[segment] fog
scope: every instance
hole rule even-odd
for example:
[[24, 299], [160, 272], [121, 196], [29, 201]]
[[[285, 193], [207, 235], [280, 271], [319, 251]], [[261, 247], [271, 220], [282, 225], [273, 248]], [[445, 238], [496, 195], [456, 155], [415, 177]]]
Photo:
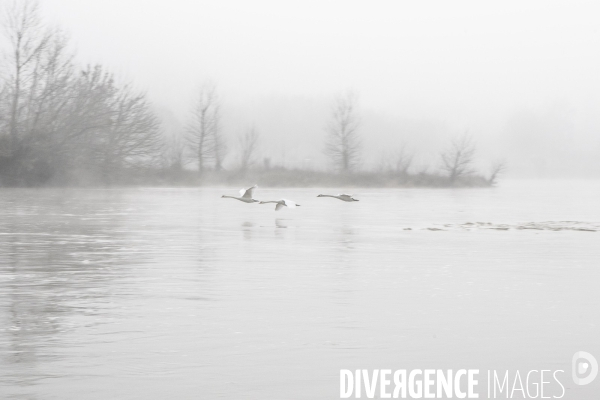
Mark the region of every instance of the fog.
[[221, 109], [221, 128], [231, 148], [223, 164], [231, 169], [236, 162], [235, 138], [251, 126], [260, 132], [261, 142], [257, 149], [257, 159], [269, 158], [275, 166], [326, 168], [329, 160], [323, 153], [325, 131], [334, 97], [349, 90], [357, 93], [363, 168], [376, 169], [386, 154], [404, 145], [415, 153], [415, 165], [436, 165], [438, 154], [452, 137], [467, 133], [475, 139], [481, 169], [495, 159], [505, 159], [509, 177], [600, 177], [600, 118], [597, 111], [600, 107], [598, 6], [592, 2], [533, 1], [492, 4], [477, 2], [379, 2], [375, 5], [354, 1], [303, 2], [294, 6], [274, 1], [123, 1], [84, 2], [73, 0], [44, 0], [39, 3], [45, 22], [67, 30], [78, 63], [100, 63], [147, 94], [166, 134], [180, 135], [188, 122], [198, 86], [211, 81], [218, 92]]
[[344, 371], [355, 371], [355, 398], [384, 398], [392, 370], [396, 396], [402, 386], [412, 398], [431, 398], [430, 372], [449, 377], [435, 381], [438, 396], [464, 397], [465, 371], [478, 372], [474, 397], [598, 399], [599, 316], [600, 152], [600, 6], [590, 2], [530, 1], [520, 2], [175, 0], [0, 0], [0, 399], [348, 399]]

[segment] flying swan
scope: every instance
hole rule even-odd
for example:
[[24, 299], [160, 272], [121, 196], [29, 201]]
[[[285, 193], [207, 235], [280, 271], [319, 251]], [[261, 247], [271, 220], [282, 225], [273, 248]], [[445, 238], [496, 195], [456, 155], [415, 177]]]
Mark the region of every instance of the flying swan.
[[274, 203], [276, 203], [275, 211], [279, 211], [282, 207], [286, 206], [289, 208], [296, 208], [294, 207], [299, 206], [301, 205], [295, 203], [295, 202], [285, 199], [280, 199], [282, 200], [274, 201], [260, 201], [259, 204]]
[[259, 202], [258, 200], [254, 199], [253, 198], [253, 191], [259, 186], [255, 185], [247, 189], [241, 189], [239, 192], [241, 197], [230, 196], [226, 195], [222, 195], [222, 198], [231, 198], [247, 203], [252, 203]]
[[316, 197], [329, 197], [336, 198], [343, 201], [348, 202], [359, 201], [359, 200], [354, 198], [350, 195], [346, 194], [330, 195], [326, 195], [320, 194]]

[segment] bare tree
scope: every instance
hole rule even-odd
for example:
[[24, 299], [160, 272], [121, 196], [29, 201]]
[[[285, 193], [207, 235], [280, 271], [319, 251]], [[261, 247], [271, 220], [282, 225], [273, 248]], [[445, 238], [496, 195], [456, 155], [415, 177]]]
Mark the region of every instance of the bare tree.
[[109, 180], [111, 174], [120, 172], [128, 167], [150, 166], [155, 164], [161, 149], [162, 140], [160, 133], [160, 127], [157, 117], [151, 112], [148, 102], [143, 94], [135, 93], [131, 87], [127, 85], [117, 89], [115, 95], [111, 100], [110, 106], [112, 113], [109, 126], [101, 131], [102, 139], [99, 149], [100, 163], [105, 181]]
[[239, 137], [240, 155], [240, 170], [245, 171], [255, 162], [254, 158], [256, 154], [257, 149], [260, 135], [259, 134], [254, 127], [250, 127], [244, 134]]
[[474, 172], [473, 167], [474, 158], [476, 147], [470, 135], [466, 134], [452, 140], [449, 147], [441, 153], [442, 166], [441, 167], [443, 171], [447, 173], [451, 183], [455, 183], [457, 179]]
[[87, 67], [79, 72], [73, 83], [71, 93], [67, 96], [68, 100], [56, 114], [54, 131], [56, 132], [56, 152], [70, 152], [76, 149], [82, 150], [94, 147], [102, 142], [103, 138], [102, 132], [109, 128], [114, 120], [115, 104], [119, 91], [114, 81], [114, 76], [99, 65]]
[[162, 164], [163, 168], [179, 171], [183, 169], [185, 162], [185, 145], [180, 134], [177, 132], [172, 132], [164, 137], [164, 144], [162, 147]]
[[215, 122], [213, 132], [213, 153], [215, 165], [214, 164], [215, 171], [220, 171], [223, 169], [222, 164], [228, 152], [228, 148], [225, 136], [223, 134], [220, 123], [220, 107], [215, 108]]
[[338, 96], [335, 100], [332, 110], [332, 119], [327, 128], [328, 137], [326, 142], [325, 153], [337, 169], [343, 172], [349, 172], [355, 169], [358, 165], [360, 161], [360, 155], [361, 141], [358, 134], [359, 120], [357, 113], [357, 95], [350, 91], [342, 95]]
[[490, 171], [490, 176], [488, 180], [489, 184], [494, 186], [497, 182], [498, 176], [503, 173], [506, 169], [506, 162], [503, 160], [496, 160], [492, 165]]
[[155, 165], [161, 144], [158, 120], [151, 111], [145, 95], [136, 92], [128, 85], [116, 85], [114, 76], [98, 65], [78, 71], [73, 62], [73, 55], [67, 50], [68, 38], [58, 29], [46, 29], [39, 16], [38, 3], [33, 0], [20, 0], [12, 3], [6, 10], [3, 26], [9, 43], [8, 50], [0, 55], [7, 67], [0, 71], [3, 75], [3, 84], [0, 88], [0, 141], [0, 173], [11, 183], [39, 183], [55, 174], [68, 175], [78, 168], [111, 177], [116, 173], [130, 167]]
[[[64, 153], [72, 151], [63, 141], [64, 137], [68, 135], [74, 121], [68, 113], [77, 98], [77, 80], [74, 66], [72, 61], [73, 57], [67, 50], [67, 37], [59, 31], [53, 31], [46, 47], [36, 58], [34, 79], [29, 84], [27, 90], [27, 102], [21, 107], [19, 127], [21, 145], [36, 153], [38, 158], [42, 157], [49, 163], [53, 163], [57, 152]], [[85, 123], [91, 121], [77, 121], [78, 124]]]
[[42, 55], [48, 45], [51, 37], [50, 33], [41, 21], [38, 2], [34, 0], [15, 1], [4, 10], [3, 23], [4, 31], [9, 43], [8, 61], [10, 65], [9, 74], [7, 78], [7, 93], [9, 100], [9, 107], [8, 128], [12, 152], [16, 152], [21, 138], [20, 123], [23, 118], [23, 109], [29, 104], [28, 88], [37, 86], [39, 75], [39, 66]]
[[414, 151], [410, 151], [405, 143], [402, 143], [398, 150], [396, 151], [394, 159], [395, 163], [394, 168], [395, 166], [395, 172], [402, 175], [406, 175], [412, 164], [415, 156]]
[[390, 154], [386, 150], [382, 150], [379, 160], [379, 161], [376, 168], [380, 173], [384, 173], [389, 172], [393, 170], [392, 165]]
[[406, 145], [403, 142], [396, 151], [389, 152], [384, 150], [381, 155], [378, 166], [378, 169], [382, 172], [393, 173], [405, 176], [412, 165], [414, 157], [414, 152], [410, 151]]
[[[192, 117], [188, 127], [188, 140], [192, 148], [192, 158], [197, 161], [199, 175], [203, 174], [206, 160], [212, 156], [216, 156], [216, 152], [218, 151], [218, 159], [216, 162], [219, 166], [222, 160], [223, 146], [223, 142], [219, 130], [219, 109], [218, 98], [215, 85], [211, 83], [205, 83], [199, 88], [198, 97], [192, 111]], [[217, 151], [215, 146], [218, 139], [220, 147]]]
[[72, 55], [67, 52], [67, 37], [60, 30], [47, 28], [40, 19], [38, 2], [32, 0], [12, 1], [4, 10], [3, 23], [4, 34], [8, 40], [7, 50], [2, 55], [4, 67], [2, 71], [4, 86], [0, 96], [0, 111], [6, 116], [0, 122], [0, 139], [3, 143], [3, 163], [0, 173], [8, 177], [7, 181], [15, 183], [23, 181], [24, 177], [37, 175], [36, 179], [51, 176], [52, 162], [60, 161], [52, 154], [57, 140], [59, 120], [63, 119], [65, 106], [72, 101], [74, 77]]

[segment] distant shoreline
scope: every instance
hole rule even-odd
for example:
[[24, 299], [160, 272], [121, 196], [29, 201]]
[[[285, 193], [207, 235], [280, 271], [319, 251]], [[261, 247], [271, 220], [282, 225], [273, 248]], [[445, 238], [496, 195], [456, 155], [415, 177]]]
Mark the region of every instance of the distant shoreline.
[[453, 182], [445, 175], [423, 172], [418, 173], [372, 172], [361, 171], [343, 174], [321, 171], [278, 168], [265, 169], [206, 171], [202, 174], [192, 170], [146, 169], [133, 169], [108, 177], [102, 177], [83, 171], [73, 171], [61, 180], [50, 179], [42, 184], [34, 185], [22, 183], [4, 184], [0, 181], [0, 187], [126, 187], [149, 186], [163, 187], [167, 186], [186, 187], [226, 186], [236, 185], [242, 187], [255, 184], [265, 187], [349, 187], [409, 188], [488, 188], [495, 185], [483, 176], [475, 174], [463, 176]]

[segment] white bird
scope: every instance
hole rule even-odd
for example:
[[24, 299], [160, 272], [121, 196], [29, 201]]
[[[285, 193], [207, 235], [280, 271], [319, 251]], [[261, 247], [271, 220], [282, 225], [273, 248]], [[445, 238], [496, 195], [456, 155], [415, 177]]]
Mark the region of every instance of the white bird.
[[260, 201], [259, 204], [274, 203], [276, 203], [275, 211], [279, 211], [282, 207], [286, 206], [289, 208], [294, 208], [301, 205], [295, 203], [295, 202], [285, 199], [280, 199], [282, 200], [274, 201]]
[[241, 189], [239, 192], [241, 197], [222, 195], [222, 198], [232, 198], [247, 203], [252, 203], [259, 202], [258, 200], [254, 199], [253, 198], [253, 191], [259, 186], [255, 185], [247, 189]]
[[329, 197], [336, 198], [343, 201], [348, 202], [359, 201], [359, 200], [354, 198], [350, 195], [348, 194], [328, 195], [319, 194], [317, 197]]

